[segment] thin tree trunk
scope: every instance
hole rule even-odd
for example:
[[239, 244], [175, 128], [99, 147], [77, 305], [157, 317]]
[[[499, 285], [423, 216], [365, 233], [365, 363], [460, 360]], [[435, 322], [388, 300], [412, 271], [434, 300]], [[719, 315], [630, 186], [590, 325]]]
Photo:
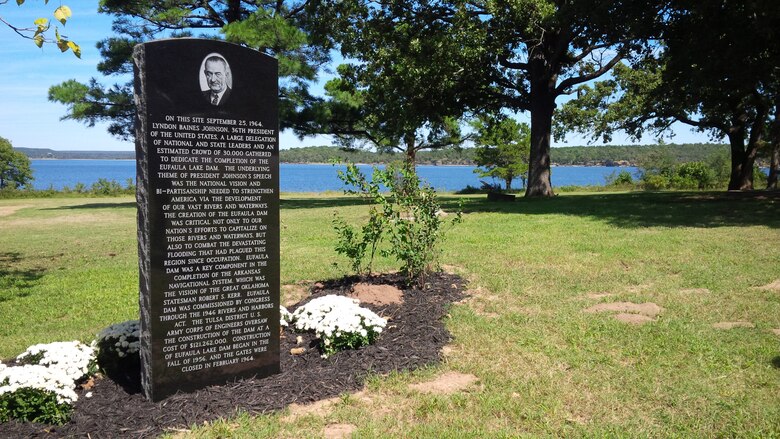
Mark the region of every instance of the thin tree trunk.
[[405, 150], [405, 157], [406, 165], [413, 171], [415, 171], [416, 157], [417, 148], [414, 134], [404, 136]]
[[226, 20], [229, 23], [237, 22], [242, 19], [241, 0], [229, 0], [228, 2], [227, 9], [225, 14]]
[[408, 179], [404, 178], [402, 192], [406, 195], [414, 193], [417, 189], [416, 185], [420, 182], [416, 179], [416, 155], [417, 149], [415, 135], [412, 134], [404, 136], [405, 151], [404, 149], [405, 156], [403, 165], [412, 178]]

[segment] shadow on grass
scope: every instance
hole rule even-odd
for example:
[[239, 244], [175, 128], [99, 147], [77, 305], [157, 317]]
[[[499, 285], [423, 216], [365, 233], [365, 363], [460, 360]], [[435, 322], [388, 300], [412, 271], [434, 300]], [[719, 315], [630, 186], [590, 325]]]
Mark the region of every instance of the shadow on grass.
[[[773, 228], [780, 228], [780, 191], [772, 192], [757, 191], [744, 193], [716, 192], [643, 192], [576, 194], [568, 194], [547, 199], [526, 199], [519, 195], [516, 202], [498, 202], [488, 201], [485, 196], [469, 197], [446, 196], [439, 199], [445, 211], [456, 211], [459, 207], [466, 213], [493, 212], [511, 214], [542, 215], [556, 214], [589, 217], [605, 221], [617, 227], [630, 228], [659, 226], [672, 227], [710, 227], [762, 225]], [[359, 196], [328, 196], [304, 195], [300, 198], [287, 194], [280, 201], [281, 209], [305, 209], [350, 207], [369, 204]], [[50, 210], [117, 208], [136, 208], [134, 201], [113, 203], [96, 203], [57, 207]]]
[[[347, 197], [349, 196], [316, 198], [317, 194], [307, 194], [302, 198], [297, 198], [288, 194], [283, 196], [280, 201], [282, 208], [297, 209], [322, 208], [333, 208], [353, 206], [367, 204], [367, 202], [357, 196]], [[118, 202], [116, 203], [97, 203], [63, 206], [40, 209], [43, 210], [69, 210], [92, 209], [123, 208], [136, 208], [138, 203], [132, 202]]]
[[44, 209], [41, 210], [67, 210], [90, 209], [120, 208], [135, 208], [138, 203], [132, 202], [118, 202], [116, 203], [96, 203], [73, 205], [56, 207]]
[[774, 357], [771, 361], [772, 366], [775, 368], [780, 369], [780, 356], [776, 356], [778, 357]]
[[[633, 228], [659, 226], [672, 227], [710, 227], [762, 225], [773, 228], [780, 228], [780, 192], [756, 192], [749, 193], [705, 192], [664, 192], [660, 193], [638, 192], [603, 194], [573, 194], [546, 199], [529, 199], [519, 198], [514, 202], [491, 202], [482, 197], [463, 199], [462, 209], [464, 213], [490, 212], [513, 214], [538, 215], [556, 214], [595, 218], [623, 228]], [[442, 203], [445, 210], [457, 210], [459, 200], [452, 198], [444, 198]]]
[[328, 197], [316, 198], [316, 195], [310, 195], [305, 198], [289, 198], [289, 196], [281, 199], [280, 204], [282, 209], [305, 209], [328, 208], [350, 207], [351, 206], [368, 205], [369, 203], [363, 199], [357, 196]]
[[33, 286], [36, 281], [43, 277], [45, 270], [41, 268], [19, 270], [11, 268], [10, 265], [17, 263], [22, 260], [18, 252], [0, 252], [0, 302], [11, 300], [15, 298], [22, 298], [30, 295], [29, 289]]

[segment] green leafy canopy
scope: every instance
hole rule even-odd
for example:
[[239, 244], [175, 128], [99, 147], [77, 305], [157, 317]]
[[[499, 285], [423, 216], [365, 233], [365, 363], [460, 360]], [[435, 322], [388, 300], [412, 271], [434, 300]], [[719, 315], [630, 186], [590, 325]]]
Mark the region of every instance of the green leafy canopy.
[[[299, 123], [297, 114], [313, 99], [308, 90], [309, 84], [316, 79], [319, 68], [330, 60], [328, 42], [312, 36], [311, 29], [317, 25], [311, 18], [309, 3], [294, 0], [275, 2], [220, 0], [194, 2], [187, 0], [146, 0], [129, 2], [118, 0], [102, 0], [98, 12], [115, 16], [113, 28], [116, 35], [102, 40], [97, 46], [103, 59], [97, 68], [104, 76], [125, 78], [132, 70], [132, 49], [137, 44], [159, 38], [172, 38], [198, 36], [209, 38], [219, 38], [259, 50], [278, 59], [280, 71], [280, 122], [283, 129]], [[132, 81], [127, 81], [107, 86], [94, 78], [88, 82], [77, 85], [71, 80], [49, 88], [49, 100], [66, 105], [66, 114], [63, 119], [77, 120], [91, 127], [100, 122], [109, 122], [109, 133], [128, 141], [134, 137], [134, 108]]]
[[13, 150], [11, 142], [4, 138], [0, 137], [0, 190], [8, 187], [16, 189], [23, 187], [33, 180], [33, 176], [30, 164], [30, 160], [22, 153]]

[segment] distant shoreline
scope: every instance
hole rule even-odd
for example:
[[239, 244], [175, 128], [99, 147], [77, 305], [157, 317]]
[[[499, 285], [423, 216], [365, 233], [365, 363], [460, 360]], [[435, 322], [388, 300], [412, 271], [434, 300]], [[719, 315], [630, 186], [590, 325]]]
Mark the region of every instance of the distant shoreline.
[[[117, 158], [30, 158], [30, 160], [43, 161], [79, 161], [96, 160], [119, 161], [135, 161], [135, 159]], [[557, 164], [553, 163], [550, 167], [604, 167], [615, 168], [638, 167], [632, 164], [626, 165], [615, 165], [611, 166], [600, 164], [602, 165], [574, 164]], [[417, 166], [446, 167], [477, 167], [477, 165], [451, 164], [417, 164]], [[347, 163], [329, 163], [313, 162], [309, 163], [293, 162], [280, 162], [280, 164], [297, 165], [342, 165]], [[387, 163], [354, 163], [355, 165], [364, 166], [384, 165]]]
[[[635, 167], [656, 157], [667, 157], [676, 163], [707, 162], [720, 156], [727, 157], [730, 150], [727, 144], [669, 144], [667, 145], [618, 145], [555, 147], [550, 150], [550, 161], [554, 167], [606, 167], [610, 168]], [[278, 156], [281, 163], [293, 165], [325, 165], [336, 161], [366, 164], [385, 164], [404, 160], [405, 154], [397, 152], [391, 153], [377, 152], [370, 149], [347, 150], [334, 146], [313, 146], [307, 147], [281, 149]], [[135, 151], [91, 151], [77, 150], [61, 151], [45, 148], [13, 148], [34, 160], [135, 160]], [[476, 166], [477, 157], [476, 148], [465, 147], [457, 149], [447, 149], [426, 150], [418, 152], [416, 160], [418, 166]]]
[[57, 161], [61, 160], [63, 161], [74, 160], [72, 161], [79, 160], [99, 160], [122, 161], [134, 161], [134, 158], [30, 158], [30, 160], [53, 161]]

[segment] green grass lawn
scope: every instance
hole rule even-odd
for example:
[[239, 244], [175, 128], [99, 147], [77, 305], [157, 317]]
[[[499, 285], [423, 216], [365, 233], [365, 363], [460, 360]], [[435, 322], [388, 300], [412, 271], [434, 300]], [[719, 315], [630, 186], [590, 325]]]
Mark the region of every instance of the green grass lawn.
[[[442, 364], [429, 369], [371, 378], [362, 397], [346, 395], [322, 413], [290, 418], [284, 413], [254, 417], [245, 414], [192, 431], [195, 437], [319, 437], [329, 424], [352, 424], [356, 437], [780, 437], [780, 335], [780, 290], [762, 287], [780, 279], [780, 198], [716, 193], [587, 193], [562, 195], [548, 200], [489, 203], [481, 196], [444, 196], [445, 210], [453, 211], [462, 200], [463, 222], [447, 231], [441, 262], [470, 280], [471, 299], [453, 306], [446, 324], [455, 338]], [[33, 343], [78, 339], [89, 342], [102, 327], [138, 316], [135, 205], [133, 198], [77, 199], [0, 199], [0, 359], [15, 356]], [[289, 194], [282, 196], [282, 284], [312, 282], [346, 275], [350, 262], [334, 252], [335, 235], [330, 222], [335, 211], [354, 223], [366, 217], [367, 207], [353, 197]], [[655, 303], [664, 309], [654, 322], [636, 326], [617, 321], [610, 313], [585, 313], [584, 308], [607, 302]], [[450, 395], [422, 394], [408, 387], [449, 371], [473, 374], [480, 381], [463, 391]], [[749, 321], [753, 326], [725, 330], [712, 328], [716, 322]], [[379, 259], [378, 270], [396, 269], [391, 260]]]

